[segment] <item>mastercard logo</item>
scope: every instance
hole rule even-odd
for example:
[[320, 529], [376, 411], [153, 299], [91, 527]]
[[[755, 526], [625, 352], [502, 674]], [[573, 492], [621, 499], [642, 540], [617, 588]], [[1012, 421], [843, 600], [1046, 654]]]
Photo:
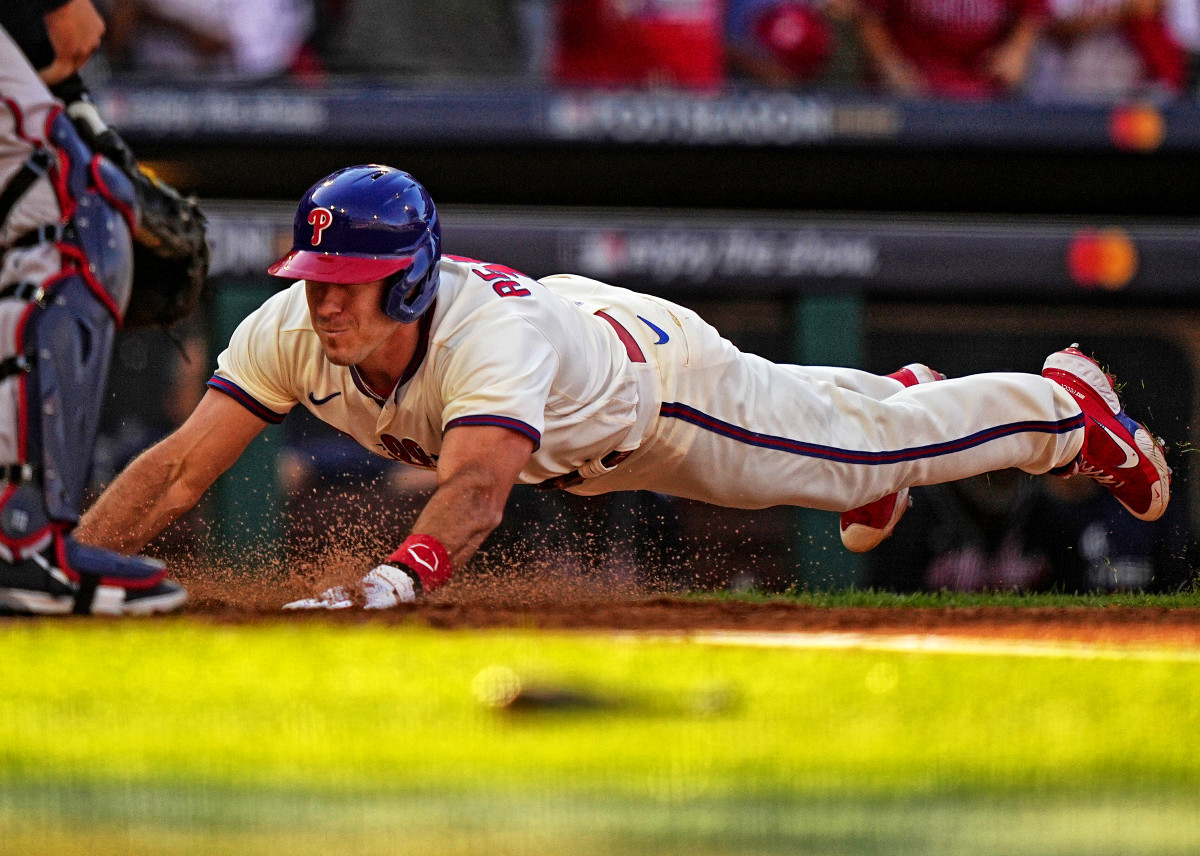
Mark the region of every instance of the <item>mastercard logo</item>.
[[1161, 144], [1165, 135], [1165, 121], [1158, 109], [1150, 105], [1123, 105], [1115, 108], [1109, 118], [1109, 132], [1114, 145], [1120, 149], [1130, 151], [1151, 151], [1157, 149]]
[[1067, 253], [1067, 267], [1073, 281], [1085, 288], [1100, 288], [1112, 291], [1118, 290], [1126, 286], [1137, 272], [1138, 256], [1136, 247], [1126, 232], [1117, 228], [1104, 229], [1083, 229], [1071, 239]]

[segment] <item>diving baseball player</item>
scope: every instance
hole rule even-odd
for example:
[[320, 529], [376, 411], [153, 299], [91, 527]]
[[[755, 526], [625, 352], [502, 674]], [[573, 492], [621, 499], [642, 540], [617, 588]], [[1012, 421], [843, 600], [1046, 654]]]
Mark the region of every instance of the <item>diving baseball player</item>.
[[332, 590], [292, 607], [392, 606], [445, 583], [499, 522], [512, 485], [518, 482], [590, 495], [616, 490], [647, 489], [745, 509], [786, 503], [852, 513], [852, 545], [862, 550], [885, 538], [907, 505], [905, 489], [1015, 466], [1031, 473], [1084, 473], [1106, 485], [1136, 517], [1155, 520], [1168, 506], [1170, 474], [1161, 449], [1146, 429], [1124, 415], [1109, 380], [1094, 362], [1072, 347], [1050, 356], [1041, 375], [997, 373], [946, 380], [920, 365], [886, 378], [848, 369], [779, 365], [738, 350], [692, 312], [666, 301], [569, 274], [534, 280], [504, 265], [442, 254], [435, 203], [406, 172], [367, 164], [341, 170], [316, 183], [298, 204], [292, 250], [269, 271], [297, 282], [267, 301], [237, 328], [197, 409], [179, 430], [138, 457], [83, 518], [79, 537], [117, 551], [137, 550], [198, 498], [261, 430], [299, 404], [377, 454], [436, 471], [438, 486], [399, 549], [366, 575], [361, 591]]
[[[175, 610], [187, 599], [183, 587], [168, 579], [161, 563], [80, 543], [71, 534], [80, 516], [116, 327], [129, 319], [131, 296], [139, 287], [135, 280], [135, 243], [151, 218], [137, 180], [110, 159], [96, 154], [6, 30], [0, 31], [0, 482], [0, 612], [142, 614]], [[52, 50], [42, 75], [52, 82], [68, 80], [100, 38], [89, 0], [44, 0], [34, 4], [5, 4], [3, 21], [20, 20], [19, 30], [36, 43], [42, 12], [52, 28], [40, 34]], [[55, 55], [52, 49], [66, 45], [66, 56]]]

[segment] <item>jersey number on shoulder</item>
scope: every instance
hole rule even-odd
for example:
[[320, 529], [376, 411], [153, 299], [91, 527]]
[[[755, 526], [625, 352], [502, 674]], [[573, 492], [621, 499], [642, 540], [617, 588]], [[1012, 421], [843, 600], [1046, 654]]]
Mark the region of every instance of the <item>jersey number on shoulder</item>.
[[492, 288], [499, 297], [523, 297], [530, 296], [532, 292], [516, 280], [530, 278], [526, 275], [506, 265], [491, 263], [484, 263], [474, 259], [460, 256], [444, 255], [448, 259], [467, 263], [478, 266], [473, 267], [473, 272], [483, 280], [492, 284]]
[[483, 267], [475, 269], [476, 274], [485, 281], [490, 282], [495, 293], [501, 297], [523, 297], [531, 295], [531, 291], [518, 283], [513, 277], [523, 276], [517, 271], [501, 264], [489, 264]]

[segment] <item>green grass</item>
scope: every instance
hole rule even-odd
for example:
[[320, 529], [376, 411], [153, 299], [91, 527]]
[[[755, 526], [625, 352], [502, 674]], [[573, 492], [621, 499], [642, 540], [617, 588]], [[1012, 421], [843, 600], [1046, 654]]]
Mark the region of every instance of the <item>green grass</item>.
[[1110, 794], [1069, 800], [1059, 796], [970, 800], [952, 797], [899, 800], [841, 799], [704, 801], [671, 804], [558, 797], [522, 798], [518, 795], [413, 797], [269, 794], [157, 791], [91, 791], [29, 792], [5, 801], [0, 854], [80, 853], [92, 856], [289, 854], [295, 856], [338, 854], [486, 854], [496, 856], [535, 854], [665, 854], [683, 856], [727, 856], [731, 854], [936, 856], [940, 854], [1010, 856], [1195, 854], [1200, 846], [1195, 820], [1200, 801], [1189, 797]]
[[[1200, 663], [1181, 658], [1088, 659], [743, 648], [674, 640], [521, 631], [441, 632], [418, 628], [309, 622], [217, 627], [170, 619], [138, 622], [13, 622], [0, 627], [0, 853], [400, 852], [428, 853], [798, 853], [1183, 853], [1200, 851]], [[477, 676], [493, 666], [512, 670], [529, 686], [573, 693], [578, 705], [519, 713], [486, 707], [476, 697]]]

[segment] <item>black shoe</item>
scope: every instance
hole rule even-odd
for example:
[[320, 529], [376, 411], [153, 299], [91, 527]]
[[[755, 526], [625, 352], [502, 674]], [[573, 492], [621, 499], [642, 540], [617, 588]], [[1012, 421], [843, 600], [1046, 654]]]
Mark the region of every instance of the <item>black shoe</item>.
[[160, 561], [138, 556], [125, 556], [106, 550], [78, 543], [68, 536], [56, 535], [52, 544], [45, 549], [15, 563], [0, 562], [0, 612], [8, 613], [60, 615], [66, 614], [141, 615], [171, 612], [181, 607], [187, 598], [186, 589], [177, 582], [167, 579], [165, 566]]

